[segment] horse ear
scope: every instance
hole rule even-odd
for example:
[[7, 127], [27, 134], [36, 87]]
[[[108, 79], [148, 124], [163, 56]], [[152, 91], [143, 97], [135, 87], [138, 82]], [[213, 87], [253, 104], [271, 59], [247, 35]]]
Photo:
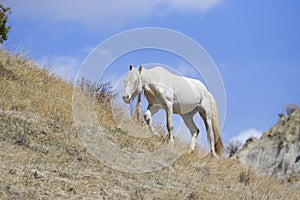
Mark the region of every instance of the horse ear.
[[143, 67], [142, 66], [141, 64], [138, 70], [140, 74], [141, 72]]
[[133, 68], [133, 65], [131, 63], [130, 66], [130, 72]]

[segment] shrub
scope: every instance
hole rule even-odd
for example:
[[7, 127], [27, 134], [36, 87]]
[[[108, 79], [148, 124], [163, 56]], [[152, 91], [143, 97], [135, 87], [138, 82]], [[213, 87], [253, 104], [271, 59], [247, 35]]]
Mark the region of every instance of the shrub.
[[8, 7], [4, 7], [1, 3], [0, 5], [0, 44], [1, 44], [8, 39], [8, 35], [7, 35], [9, 31], [11, 28], [11, 26], [7, 26], [8, 17], [10, 13], [10, 8]]

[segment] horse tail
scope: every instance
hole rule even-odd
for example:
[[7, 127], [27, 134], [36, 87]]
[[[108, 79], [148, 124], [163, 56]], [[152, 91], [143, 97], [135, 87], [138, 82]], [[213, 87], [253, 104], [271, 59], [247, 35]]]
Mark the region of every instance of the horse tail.
[[217, 105], [215, 100], [211, 93], [209, 93], [210, 98], [210, 102], [212, 115], [212, 128], [214, 133], [215, 143], [215, 150], [217, 154], [221, 157], [226, 156], [225, 148], [224, 148], [220, 133], [220, 129], [218, 113]]

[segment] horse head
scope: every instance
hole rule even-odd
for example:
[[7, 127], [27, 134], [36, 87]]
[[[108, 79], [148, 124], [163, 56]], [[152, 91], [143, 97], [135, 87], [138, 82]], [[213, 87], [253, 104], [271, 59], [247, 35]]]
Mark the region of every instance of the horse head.
[[141, 77], [143, 67], [142, 66], [141, 64], [139, 68], [134, 68], [133, 65], [130, 65], [130, 70], [128, 74], [126, 76], [124, 80], [125, 91], [122, 97], [123, 101], [126, 103], [130, 103], [136, 96], [142, 92], [143, 85], [142, 80], [142, 75]]

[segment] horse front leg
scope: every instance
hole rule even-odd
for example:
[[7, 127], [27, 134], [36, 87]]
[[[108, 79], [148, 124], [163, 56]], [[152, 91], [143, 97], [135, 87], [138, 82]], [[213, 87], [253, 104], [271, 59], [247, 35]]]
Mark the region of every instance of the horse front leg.
[[141, 107], [141, 92], [138, 96], [138, 101], [137, 105], [136, 112], [137, 121], [140, 122]]
[[149, 129], [152, 134], [156, 135], [158, 134], [155, 130], [152, 124], [152, 116], [156, 113], [157, 113], [159, 109], [158, 108], [157, 106], [153, 106], [149, 104], [147, 110], [144, 115], [144, 119], [146, 123], [147, 124]]
[[167, 103], [166, 110], [166, 116], [167, 126], [169, 141], [172, 143], [174, 143], [173, 125], [172, 117], [173, 113], [173, 105], [171, 103]]

